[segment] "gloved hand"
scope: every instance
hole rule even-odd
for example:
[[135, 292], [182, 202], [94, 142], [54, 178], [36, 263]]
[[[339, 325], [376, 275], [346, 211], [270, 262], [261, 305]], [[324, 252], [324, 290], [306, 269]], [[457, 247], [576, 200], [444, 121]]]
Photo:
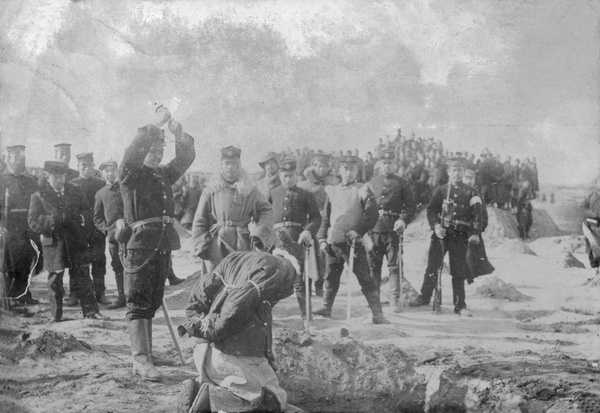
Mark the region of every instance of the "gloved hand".
[[356, 242], [360, 241], [360, 236], [356, 231], [352, 230], [351, 230], [346, 233], [346, 238], [351, 242]]
[[181, 124], [171, 117], [169, 121], [168, 126], [169, 130], [176, 136], [180, 135], [182, 132], [182, 128]]
[[471, 243], [475, 244], [479, 244], [480, 240], [478, 235], [471, 235], [469, 238], [468, 242]]
[[446, 229], [440, 224], [436, 224], [434, 228], [434, 231], [437, 237], [441, 239], [442, 239], [445, 237], [446, 233]]
[[403, 233], [406, 227], [406, 223], [402, 220], [398, 219], [400, 220], [395, 221], [394, 226], [394, 231], [401, 234], [402, 233]]
[[326, 253], [329, 245], [328, 244], [326, 241], [321, 241], [320, 244], [320, 250]]
[[298, 243], [302, 245], [303, 246], [308, 246], [312, 245], [312, 237], [310, 232], [308, 231], [302, 231], [299, 236], [298, 241]]

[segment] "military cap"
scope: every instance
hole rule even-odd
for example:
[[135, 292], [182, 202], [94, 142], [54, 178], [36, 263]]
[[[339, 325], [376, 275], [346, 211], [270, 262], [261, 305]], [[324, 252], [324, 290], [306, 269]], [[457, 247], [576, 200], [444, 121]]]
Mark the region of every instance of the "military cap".
[[21, 145], [19, 144], [17, 145], [7, 146], [6, 149], [8, 152], [20, 152], [25, 150], [25, 145]]
[[358, 159], [356, 156], [352, 155], [348, 155], [341, 157], [339, 164], [341, 165], [349, 165], [351, 166], [358, 165]]
[[447, 159], [446, 160], [446, 164], [449, 166], [465, 166], [466, 162], [465, 158], [461, 156], [462, 154], [458, 152], [457, 154], [458, 156], [451, 157]]
[[61, 150], [70, 150], [71, 144], [67, 143], [59, 143], [54, 145], [54, 148]]
[[94, 161], [93, 157], [93, 153], [80, 153], [76, 155], [78, 162], [86, 162], [93, 163]]
[[65, 164], [61, 162], [57, 161], [46, 161], [44, 164], [44, 171], [51, 174], [66, 174], [68, 170], [68, 166]]
[[239, 159], [241, 155], [241, 149], [237, 148], [233, 146], [229, 146], [221, 149], [222, 159]]
[[266, 156], [265, 155], [259, 163], [259, 166], [264, 169], [265, 165], [268, 161], [272, 159], [276, 161], [279, 165], [279, 158], [276, 152], [269, 151]]
[[99, 170], [101, 171], [105, 168], [109, 166], [114, 166], [115, 168], [118, 167], [118, 163], [114, 160], [111, 159], [111, 160], [105, 162], [100, 165]]
[[292, 172], [296, 170], [297, 166], [297, 161], [294, 159], [285, 159], [281, 161], [280, 170], [280, 171], [285, 172]]
[[467, 168], [466, 167], [464, 176], [467, 177], [475, 177], [476, 175], [476, 171], [471, 168]]
[[384, 150], [379, 153], [379, 157], [381, 161], [393, 161], [395, 158], [395, 151], [391, 150]]
[[327, 154], [323, 153], [316, 153], [313, 158], [313, 162], [318, 162], [322, 163], [327, 164], [330, 162], [331, 158], [331, 156]]

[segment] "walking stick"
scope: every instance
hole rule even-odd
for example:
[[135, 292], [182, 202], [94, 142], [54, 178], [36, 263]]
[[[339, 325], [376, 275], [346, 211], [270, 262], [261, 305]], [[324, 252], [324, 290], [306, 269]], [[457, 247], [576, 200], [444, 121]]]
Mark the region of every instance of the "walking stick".
[[164, 316], [174, 345], [177, 351], [180, 360], [183, 366], [186, 364], [177, 338], [174, 330], [172, 324], [168, 311], [166, 301], [163, 297], [162, 303], [162, 307]]
[[306, 333], [310, 335], [311, 333], [312, 321], [312, 307], [310, 285], [310, 279], [308, 271], [309, 267], [310, 249], [310, 245], [304, 245], [305, 251], [304, 271], [305, 285], [305, 313], [306, 311], [305, 329]]

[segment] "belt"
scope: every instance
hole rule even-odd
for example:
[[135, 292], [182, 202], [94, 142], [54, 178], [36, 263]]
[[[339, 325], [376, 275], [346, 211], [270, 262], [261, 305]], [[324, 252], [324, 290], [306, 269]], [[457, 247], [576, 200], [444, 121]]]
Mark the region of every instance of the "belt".
[[228, 221], [217, 221], [216, 225], [222, 227], [244, 227], [248, 225], [248, 223], [247, 222], [243, 222], [227, 220]]
[[276, 223], [274, 226], [275, 229], [285, 227], [303, 227], [303, 224], [298, 223], [294, 222], [285, 221], [285, 222]]
[[471, 225], [470, 223], [465, 221], [459, 220], [452, 220], [450, 223], [450, 227], [454, 229], [459, 230], [461, 229], [466, 230], [470, 229]]
[[160, 217], [155, 217], [137, 221], [130, 225], [130, 227], [132, 230], [140, 226], [148, 224], [160, 223], [165, 224], [174, 224], [175, 220], [174, 218], [167, 216], [164, 216]]
[[401, 214], [399, 213], [387, 210], [380, 209], [379, 211], [379, 215], [382, 216], [387, 215], [399, 217]]

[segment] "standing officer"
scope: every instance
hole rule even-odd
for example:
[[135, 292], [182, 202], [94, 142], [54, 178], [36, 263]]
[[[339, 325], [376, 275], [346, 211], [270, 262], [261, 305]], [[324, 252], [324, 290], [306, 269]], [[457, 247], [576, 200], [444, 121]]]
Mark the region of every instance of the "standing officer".
[[[339, 184], [339, 179], [333, 176], [330, 172], [331, 170], [330, 166], [331, 158], [329, 154], [317, 153], [314, 157], [311, 166], [304, 171], [304, 175], [306, 179], [297, 185], [301, 188], [307, 190], [314, 195], [319, 211], [322, 211], [327, 198], [326, 188]], [[315, 283], [315, 294], [319, 296], [323, 296], [323, 281], [326, 270], [325, 261], [325, 253], [321, 251], [317, 254], [319, 274], [319, 278]]]
[[31, 229], [40, 235], [44, 253], [44, 269], [49, 272], [48, 281], [50, 308], [53, 321], [58, 322], [62, 320], [63, 277], [65, 268], [70, 268], [70, 278], [73, 278], [73, 290], [80, 303], [84, 317], [105, 320], [104, 316], [99, 313], [97, 304], [93, 291], [89, 273], [90, 255], [86, 222], [92, 220], [92, 209], [79, 189], [66, 182], [67, 166], [63, 163], [55, 161], [48, 161], [44, 163], [45, 183], [36, 193], [31, 196], [28, 217], [28, 224]]
[[[158, 116], [155, 123], [139, 128], [136, 136], [126, 150], [119, 171], [119, 180], [123, 203], [126, 228], [121, 235], [119, 227], [115, 238], [122, 244], [124, 259], [125, 275], [128, 287], [127, 296], [127, 315], [133, 360], [133, 372], [139, 374], [144, 380], [160, 381], [161, 376], [152, 363], [152, 319], [162, 303], [165, 282], [171, 263], [171, 251], [180, 249], [180, 242], [177, 232], [173, 226], [174, 204], [172, 186], [190, 166], [195, 158], [194, 139], [189, 135], [184, 133], [180, 124], [173, 119], [168, 109], [161, 105], [156, 110]], [[175, 158], [166, 165], [161, 166], [164, 152], [164, 131], [160, 128], [168, 122], [169, 129], [175, 136]]]
[[383, 313], [380, 300], [378, 283], [370, 275], [365, 249], [360, 244], [362, 236], [375, 225], [378, 219], [377, 205], [369, 188], [356, 182], [356, 178], [358, 174], [358, 161], [355, 156], [349, 155], [342, 158], [340, 162], [340, 174], [343, 181], [338, 185], [328, 189], [328, 198], [322, 212], [322, 222], [317, 235], [320, 243], [320, 247], [326, 254], [326, 261], [327, 271], [325, 275], [323, 302], [323, 306], [312, 313], [331, 318], [332, 307], [339, 288], [344, 262], [347, 262], [351, 248], [350, 244], [356, 245], [354, 252], [354, 262], [353, 271], [356, 276], [373, 315], [372, 320], [374, 324], [389, 324]]
[[247, 225], [253, 221], [258, 231], [263, 226], [273, 227], [273, 210], [267, 199], [259, 190], [243, 168], [240, 161], [241, 150], [232, 146], [221, 149], [221, 161], [220, 170], [212, 176], [207, 186], [202, 193], [194, 218], [192, 230], [192, 236], [196, 256], [206, 260], [209, 272], [226, 256], [232, 251], [251, 251], [250, 233]]
[[367, 185], [373, 193], [379, 209], [379, 219], [370, 232], [373, 242], [373, 249], [368, 254], [368, 259], [371, 276], [379, 285], [381, 281], [381, 272], [384, 254], [387, 259], [390, 281], [390, 295], [392, 299], [395, 313], [402, 310], [399, 304], [400, 284], [400, 278], [398, 261], [399, 247], [399, 238], [414, 216], [416, 207], [410, 184], [405, 179], [395, 175], [395, 150], [386, 150], [379, 154], [381, 165], [381, 174], [373, 178]]
[[[466, 310], [464, 283], [466, 276], [465, 272], [467, 248], [469, 242], [477, 244], [482, 230], [482, 201], [476, 190], [462, 182], [465, 170], [465, 159], [461, 157], [456, 157], [447, 159], [449, 179], [449, 183], [437, 188], [427, 208], [427, 216], [430, 227], [434, 231], [431, 237], [427, 268], [425, 273], [420, 295], [408, 304], [412, 306], [419, 306], [428, 304], [434, 291], [446, 251], [448, 251], [450, 259], [450, 271], [452, 278], [454, 313], [461, 314]], [[449, 197], [450, 208], [449, 216], [445, 217], [449, 222], [447, 226], [442, 225], [442, 218], [444, 202]]]
[[530, 199], [532, 193], [530, 188], [531, 186], [529, 180], [525, 180], [521, 183], [521, 187], [519, 190], [517, 200], [517, 219], [519, 235], [522, 239], [529, 239], [529, 232], [533, 224], [532, 211], [532, 207]]
[[270, 191], [280, 186], [281, 182], [279, 174], [279, 164], [278, 155], [274, 152], [268, 152], [266, 156], [259, 162], [259, 166], [265, 171], [265, 176], [257, 182], [257, 186], [260, 191], [265, 197], [267, 199], [269, 199]]
[[[275, 220], [274, 228], [287, 233], [291, 239], [305, 246], [311, 245], [321, 223], [321, 215], [313, 194], [297, 186], [298, 176], [296, 171], [297, 163], [296, 159], [286, 159], [281, 162], [280, 177], [282, 185], [272, 190], [270, 200], [273, 207]], [[303, 271], [295, 278], [294, 287], [303, 318], [306, 316], [306, 295], [305, 285], [302, 278], [310, 275]]]
[[7, 146], [7, 168], [0, 177], [0, 220], [5, 221], [4, 226], [8, 231], [8, 237], [4, 254], [8, 276], [8, 297], [14, 298], [19, 297], [12, 302], [19, 304], [39, 304], [38, 300], [33, 300], [29, 287], [29, 276], [32, 270], [31, 266], [36, 257], [36, 252], [31, 244], [31, 240], [39, 245], [39, 235], [35, 234], [28, 226], [27, 219], [31, 196], [39, 189], [36, 178], [29, 174], [26, 169], [25, 146], [21, 145]]
[[[98, 303], [106, 305], [111, 303], [105, 298], [105, 291], [106, 257], [105, 253], [106, 245], [106, 238], [105, 234], [96, 228], [93, 222], [86, 222], [90, 236], [89, 242], [91, 250], [91, 273], [95, 295]], [[94, 168], [94, 162], [93, 153], [81, 153], [76, 155], [78, 162], [79, 177], [72, 180], [71, 183], [82, 191], [88, 203], [94, 207], [96, 193], [106, 185], [105, 181], [95, 177], [96, 172]], [[76, 299], [71, 293], [66, 305], [76, 305]], [[72, 286], [72, 281], [69, 285]]]
[[71, 144], [67, 143], [61, 143], [54, 145], [55, 151], [55, 160], [61, 162], [67, 166], [66, 181], [69, 182], [76, 178], [80, 175], [78, 171], [71, 168], [69, 166], [71, 158]]
[[115, 236], [116, 224], [118, 220], [123, 219], [123, 203], [118, 180], [118, 165], [116, 161], [110, 160], [100, 165], [100, 170], [105, 177], [106, 185], [95, 193], [94, 216], [94, 223], [97, 229], [103, 233], [107, 238], [109, 251], [111, 258], [111, 266], [115, 275], [118, 297], [107, 307], [110, 309], [116, 309], [125, 307], [126, 303], [126, 298], [124, 289], [123, 266], [119, 254], [119, 244], [116, 240]]

